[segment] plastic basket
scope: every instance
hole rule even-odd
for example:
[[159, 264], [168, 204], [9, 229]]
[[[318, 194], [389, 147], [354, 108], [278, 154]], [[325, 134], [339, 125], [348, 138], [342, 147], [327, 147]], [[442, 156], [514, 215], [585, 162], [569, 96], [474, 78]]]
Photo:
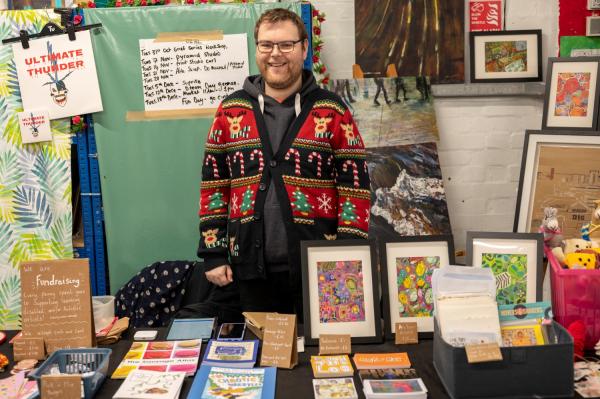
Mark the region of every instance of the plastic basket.
[[51, 354], [49, 358], [42, 363], [40, 367], [28, 375], [37, 382], [39, 391], [41, 392], [41, 379], [42, 375], [55, 374], [81, 374], [83, 386], [84, 398], [91, 399], [100, 387], [107, 375], [110, 355], [113, 350], [106, 348], [91, 348], [87, 349], [68, 349], [58, 350]]
[[595, 344], [600, 340], [600, 270], [563, 269], [556, 258], [549, 249], [545, 247], [545, 252], [549, 262], [551, 270], [552, 304], [554, 318], [567, 329], [573, 321], [581, 320], [586, 326], [585, 349], [593, 349]]

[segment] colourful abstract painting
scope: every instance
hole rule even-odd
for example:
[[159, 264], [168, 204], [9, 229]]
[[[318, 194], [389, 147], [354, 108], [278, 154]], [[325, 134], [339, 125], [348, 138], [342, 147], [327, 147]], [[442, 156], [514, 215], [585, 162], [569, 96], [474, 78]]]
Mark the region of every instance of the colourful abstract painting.
[[335, 261], [317, 262], [318, 282], [319, 312], [320, 321], [323, 323], [342, 322], [354, 322], [365, 321], [364, 287], [363, 282], [362, 263], [359, 259], [350, 261]]
[[395, 65], [399, 76], [430, 76], [433, 83], [464, 83], [464, 0], [383, 0], [375, 2], [371, 0], [354, 0], [356, 40], [355, 44], [356, 62], [364, 72], [384, 76], [388, 65]]
[[438, 156], [436, 142], [375, 148], [367, 148], [367, 160], [371, 183], [371, 214], [369, 228], [369, 237], [388, 237], [451, 234], [451, 229], [446, 198]]
[[554, 116], [586, 117], [588, 113], [589, 91], [591, 73], [587, 72], [585, 73], [558, 73], [557, 90]]
[[398, 295], [398, 311], [400, 317], [431, 317], [433, 310], [433, 296], [431, 280], [434, 269], [439, 268], [440, 264], [440, 259], [437, 255], [430, 257], [400, 257], [396, 258], [396, 264]]
[[505, 41], [485, 42], [485, 72], [523, 72], [527, 70], [527, 41], [523, 40], [519, 40], [517, 41]]
[[498, 305], [525, 303], [527, 298], [527, 254], [511, 254], [483, 253], [481, 265], [485, 268], [490, 268], [495, 276], [496, 282], [497, 299]]
[[[69, 119], [51, 120], [52, 141], [29, 144], [23, 144], [17, 114], [23, 110], [13, 53], [11, 45], [2, 45], [0, 49], [0, 329], [19, 329], [21, 304], [19, 266], [22, 261], [72, 258], [71, 148]], [[60, 16], [48, 10], [29, 10], [25, 11], [0, 11], [0, 39], [16, 37], [22, 29], [30, 34], [39, 33], [48, 21], [60, 22]]]

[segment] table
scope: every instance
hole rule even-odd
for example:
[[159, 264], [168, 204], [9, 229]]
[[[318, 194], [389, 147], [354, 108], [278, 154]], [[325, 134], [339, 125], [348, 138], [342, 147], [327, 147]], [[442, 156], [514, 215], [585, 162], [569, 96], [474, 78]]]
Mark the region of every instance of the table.
[[[445, 399], [449, 398], [442, 385], [433, 366], [433, 339], [423, 339], [418, 344], [408, 345], [396, 345], [391, 341], [380, 344], [362, 345], [352, 345], [353, 353], [362, 352], [366, 353], [389, 352], [407, 352], [412, 364], [428, 389], [428, 399]], [[313, 377], [309, 356], [318, 354], [318, 347], [306, 347], [304, 352], [299, 354], [299, 364], [292, 370], [277, 369], [277, 377], [276, 398], [295, 399], [309, 399], [314, 397], [312, 381]], [[105, 347], [112, 349], [109, 368], [109, 377], [117, 367], [130, 347], [134, 331], [130, 331], [120, 342]], [[121, 384], [123, 380], [114, 380], [107, 378], [95, 398], [104, 399], [111, 399]], [[13, 331], [8, 331], [8, 341], [0, 346], [0, 352], [8, 356], [12, 363], [12, 348], [7, 342], [17, 333]], [[185, 378], [180, 398], [185, 398], [193, 382], [193, 378]], [[354, 373], [354, 381], [360, 399], [364, 399], [361, 382], [357, 372]], [[161, 327], [158, 336], [158, 340], [165, 339], [167, 330]], [[0, 373], [0, 380], [9, 376], [10, 366], [4, 373]], [[576, 393], [574, 398], [582, 398]], [[251, 331], [246, 331], [248, 335], [252, 335]], [[251, 336], [247, 336], [247, 340], [253, 338]]]

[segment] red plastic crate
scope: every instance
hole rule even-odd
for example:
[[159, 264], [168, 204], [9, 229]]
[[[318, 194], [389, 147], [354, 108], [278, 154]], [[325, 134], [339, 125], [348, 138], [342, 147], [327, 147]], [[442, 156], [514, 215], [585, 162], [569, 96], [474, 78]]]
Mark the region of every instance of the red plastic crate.
[[582, 320], [586, 327], [585, 349], [592, 349], [600, 339], [600, 270], [581, 270], [563, 269], [548, 247], [544, 249], [551, 269], [552, 303], [554, 319], [566, 328], [573, 322], [577, 320]]

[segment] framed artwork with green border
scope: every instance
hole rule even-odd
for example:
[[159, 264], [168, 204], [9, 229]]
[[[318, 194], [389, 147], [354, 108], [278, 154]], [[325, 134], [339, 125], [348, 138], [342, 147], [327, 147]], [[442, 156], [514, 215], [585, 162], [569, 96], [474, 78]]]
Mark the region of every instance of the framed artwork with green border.
[[476, 267], [491, 269], [496, 279], [496, 298], [499, 305], [504, 305], [522, 303], [537, 302], [542, 300], [543, 263], [543, 235], [539, 233], [508, 233], [486, 232], [467, 232], [467, 248], [466, 265]]

